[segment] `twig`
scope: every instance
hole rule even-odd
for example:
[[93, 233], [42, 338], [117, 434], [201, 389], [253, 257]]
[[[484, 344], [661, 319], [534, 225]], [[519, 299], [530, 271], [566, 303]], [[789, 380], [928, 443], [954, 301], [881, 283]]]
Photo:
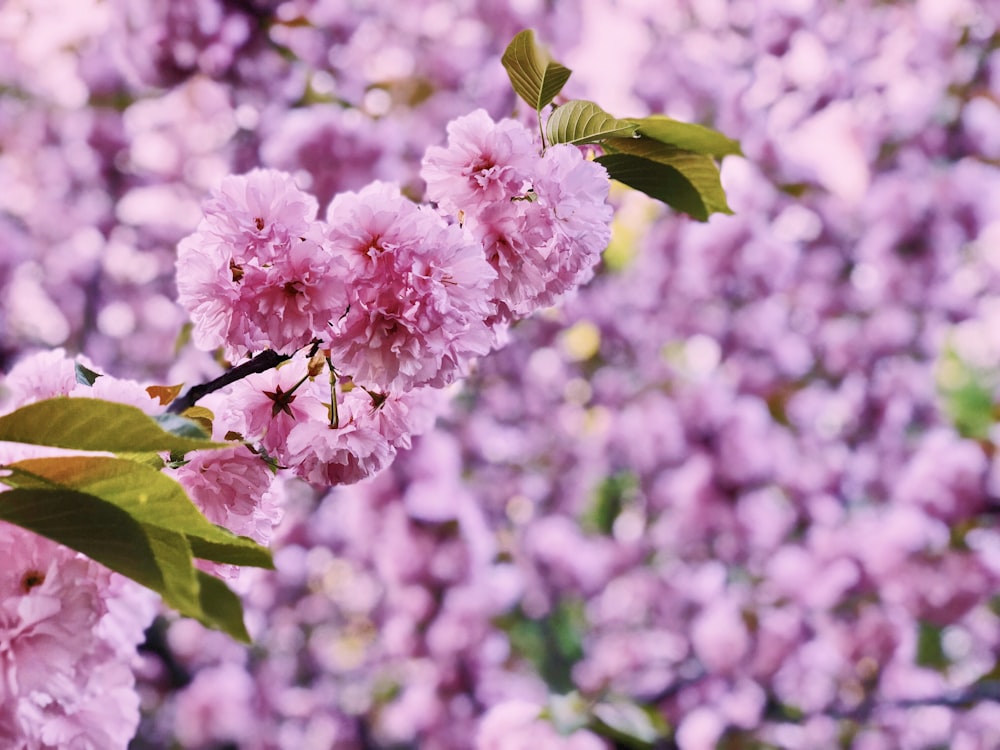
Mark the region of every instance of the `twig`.
[[263, 351], [249, 360], [229, 370], [213, 380], [192, 387], [183, 395], [174, 400], [167, 409], [168, 413], [179, 414], [192, 406], [201, 398], [230, 384], [253, 374], [264, 372], [291, 358], [292, 355], [279, 353], [269, 349]]

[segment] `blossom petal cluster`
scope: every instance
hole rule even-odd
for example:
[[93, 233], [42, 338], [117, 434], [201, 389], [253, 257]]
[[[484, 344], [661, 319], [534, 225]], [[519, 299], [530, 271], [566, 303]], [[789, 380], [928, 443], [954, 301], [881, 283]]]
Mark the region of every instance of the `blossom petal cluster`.
[[139, 723], [139, 699], [134, 687], [135, 650], [155, 611], [155, 599], [145, 590], [78, 553], [11, 524], [0, 522], [0, 635], [0, 746], [17, 750], [65, 747], [96, 748], [126, 747]]
[[[18, 750], [38, 750], [57, 747], [125, 747], [139, 724], [139, 703], [133, 670], [137, 663], [136, 649], [156, 611], [156, 598], [150, 592], [79, 553], [5, 521], [0, 521], [0, 680], [0, 745]], [[60, 394], [73, 388], [59, 365], [67, 360], [47, 352], [18, 364], [9, 381], [19, 400], [28, 401]], [[37, 446], [4, 443], [0, 449], [0, 461], [5, 464], [53, 453]]]
[[[74, 550], [15, 525], [0, 520], [0, 686], [0, 745], [18, 750], [124, 748], [135, 733], [141, 714], [133, 669], [141, 662], [136, 650], [159, 607], [158, 597], [147, 589]], [[210, 521], [263, 544], [269, 543], [281, 514], [273, 472], [244, 445], [192, 452], [178, 469], [165, 468]], [[8, 407], [19, 407], [49, 398], [91, 398], [130, 404], [153, 416], [164, 410], [158, 398], [136, 381], [100, 374], [87, 358], [71, 359], [62, 348], [40, 352], [19, 361], [4, 379]], [[25, 459], [80, 455], [78, 451], [4, 441], [0, 446], [0, 464], [12, 464]], [[234, 579], [240, 571], [235, 566], [200, 562], [209, 572]]]
[[[229, 448], [191, 452], [184, 463], [173, 472], [173, 477], [185, 490], [192, 501], [210, 521], [240, 536], [244, 536], [264, 545], [270, 543], [281, 517], [280, 489], [275, 482], [275, 475], [247, 446], [237, 444]], [[237, 578], [240, 570], [235, 566], [216, 563], [201, 563], [206, 570], [225, 578]]]
[[[292, 175], [267, 168], [227, 177], [204, 205], [198, 230], [180, 241], [177, 268], [178, 299], [192, 317], [194, 343], [205, 350], [221, 348], [232, 362], [270, 349], [292, 359], [276, 371], [249, 376], [228, 388], [216, 408], [225, 431], [259, 443], [266, 454], [314, 485], [326, 486], [356, 482], [386, 468], [398, 448], [425, 427], [427, 408], [410, 409], [411, 393], [447, 387], [469, 371], [471, 363], [498, 345], [504, 325], [549, 304], [589, 279], [611, 233], [607, 172], [573, 146], [555, 145], [541, 152], [532, 133], [512, 119], [495, 123], [482, 109], [449, 124], [449, 146], [429, 148], [423, 163], [431, 206], [410, 201], [397, 184], [377, 181], [361, 189], [335, 194], [319, 222], [316, 201], [297, 187]], [[429, 402], [420, 395], [412, 403]]]
[[316, 198], [298, 189], [290, 175], [274, 170], [256, 169], [245, 175], [225, 177], [218, 191], [204, 204], [204, 216], [196, 232], [184, 238], [178, 245], [177, 274], [178, 300], [193, 316], [193, 339], [200, 348], [211, 349], [224, 346], [227, 357], [236, 361], [247, 354], [269, 348], [280, 352], [291, 351], [306, 345], [327, 322], [345, 311], [348, 304], [337, 262], [318, 238]]
[[488, 353], [493, 340], [485, 322], [488, 314], [487, 291], [495, 275], [484, 258], [481, 247], [457, 226], [446, 224], [436, 213], [405, 198], [394, 185], [375, 182], [357, 193], [349, 192], [335, 196], [327, 211], [329, 249], [348, 268], [349, 308], [337, 319], [332, 321], [324, 339], [335, 362], [360, 383], [394, 394], [422, 386], [444, 387], [454, 381], [472, 357]]
[[409, 447], [413, 437], [425, 432], [432, 427], [441, 408], [443, 394], [440, 389], [422, 387], [393, 394], [371, 391], [345, 379], [342, 383], [326, 365], [321, 373], [312, 373], [309, 359], [298, 356], [267, 372], [251, 375], [206, 400], [215, 414], [214, 426], [217, 436], [237, 435], [258, 446], [264, 455], [316, 486], [329, 486], [353, 483], [382, 471], [391, 463], [398, 449]]
[[490, 292], [496, 322], [508, 322], [555, 303], [561, 296], [589, 280], [610, 236], [611, 207], [607, 202], [609, 185], [605, 168], [587, 159], [579, 148], [565, 144], [550, 145], [541, 154], [529, 130], [514, 120], [495, 121], [481, 108], [448, 124], [448, 145], [429, 148], [423, 158], [421, 175], [427, 183], [427, 197], [448, 215], [457, 216], [483, 246], [486, 258], [497, 273]]

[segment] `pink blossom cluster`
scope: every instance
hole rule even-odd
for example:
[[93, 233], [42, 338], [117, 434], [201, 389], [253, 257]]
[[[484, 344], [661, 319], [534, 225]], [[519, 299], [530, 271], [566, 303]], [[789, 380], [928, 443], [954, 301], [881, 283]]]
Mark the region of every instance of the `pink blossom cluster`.
[[[321, 377], [310, 374], [310, 361], [298, 356], [269, 372], [252, 375], [205, 399], [215, 415], [214, 428], [218, 438], [238, 434], [260, 448], [264, 454], [283, 466], [293, 467], [299, 476], [318, 486], [353, 483], [387, 468], [398, 448], [409, 447], [412, 436], [430, 429], [436, 416], [440, 394], [436, 389], [420, 388], [403, 392], [400, 396], [376, 394], [352, 383], [332, 384], [328, 372]], [[336, 399], [336, 423], [332, 421], [331, 403]]]
[[484, 247], [486, 256], [497, 275], [490, 288], [496, 322], [507, 322], [553, 304], [561, 295], [589, 280], [610, 236], [611, 207], [606, 203], [607, 177], [576, 148], [561, 143], [545, 149], [541, 156], [529, 130], [511, 119], [496, 123], [481, 109], [449, 123], [447, 147], [430, 147], [424, 157], [421, 175], [427, 183], [427, 195], [442, 211], [459, 219]]
[[315, 198], [297, 189], [289, 175], [272, 171], [257, 170], [245, 177], [231, 176], [224, 180], [218, 192], [204, 205], [205, 217], [195, 233], [183, 239], [178, 248], [178, 300], [194, 319], [193, 339], [199, 348], [210, 349], [225, 345], [227, 358], [238, 360], [249, 352], [272, 348], [291, 351], [307, 344], [332, 316], [340, 314], [346, 305], [345, 293], [331, 267], [335, 261], [313, 236], [318, 230], [315, 220], [317, 208]]
[[[0, 744], [19, 750], [126, 747], [136, 730], [140, 717], [134, 672], [141, 662], [136, 650], [159, 607], [156, 596], [137, 584], [70, 549], [11, 524], [0, 521], [0, 667]], [[241, 446], [223, 451], [193, 451], [180, 469], [164, 469], [187, 490], [193, 502], [213, 522], [267, 545], [280, 514], [272, 484], [275, 477], [259, 459]], [[63, 350], [49, 350], [21, 360], [4, 379], [7, 409], [54, 397], [93, 398], [133, 405], [154, 416], [164, 407], [141, 383], [96, 373], [91, 362], [71, 360]], [[2, 443], [0, 458], [5, 465], [25, 459], [68, 455], [74, 452], [17, 443]], [[205, 563], [210, 571], [232, 579], [239, 573], [236, 567]], [[95, 378], [91, 384], [77, 377], [81, 366]]]
[[[265, 545], [271, 540], [275, 524], [280, 520], [280, 489], [275, 483], [275, 475], [245, 446], [235, 444], [231, 449], [191, 451], [179, 467], [163, 469], [184, 487], [191, 499], [210, 521]], [[22, 360], [4, 378], [8, 410], [44, 399], [57, 397], [94, 398], [134, 406], [153, 416], [163, 413], [164, 407], [159, 397], [138, 382], [96, 372], [93, 363], [85, 358], [71, 359], [64, 350], [56, 349], [37, 353]], [[3, 443], [4, 460], [10, 462], [24, 458], [61, 454], [58, 450], [37, 446]], [[77, 370], [81, 365], [93, 374], [93, 383], [79, 381]], [[214, 566], [213, 570], [234, 578], [238, 570], [234, 568]]]
[[177, 268], [178, 299], [193, 318], [195, 343], [204, 350], [223, 346], [230, 361], [267, 349], [290, 354], [314, 341], [333, 355], [336, 369], [365, 385], [393, 392], [426, 385], [443, 388], [463, 372], [471, 358], [487, 353], [495, 340], [491, 326], [533, 313], [589, 279], [610, 236], [607, 173], [575, 147], [559, 144], [542, 151], [528, 129], [511, 119], [495, 123], [482, 109], [449, 124], [449, 146], [428, 148], [422, 173], [428, 184], [428, 197], [446, 214], [460, 218], [461, 226], [447, 222], [426, 206], [414, 204], [389, 183], [374, 183], [360, 191], [337, 194], [327, 208], [325, 222], [316, 222], [316, 200], [296, 187], [290, 174], [258, 169], [241, 176], [229, 176], [204, 207], [205, 215], [196, 232], [180, 241]]
[[610, 235], [607, 172], [573, 146], [555, 145], [539, 153], [539, 144], [524, 126], [510, 119], [495, 124], [482, 109], [449, 125], [449, 147], [429, 149], [424, 162], [429, 196], [445, 214], [460, 214], [461, 224], [450, 222], [430, 206], [413, 203], [393, 183], [375, 182], [362, 189], [334, 195], [321, 222], [316, 220], [316, 202], [285, 173], [260, 169], [227, 178], [204, 206], [204, 216], [196, 232], [183, 239], [178, 248], [177, 279], [179, 301], [192, 315], [194, 343], [205, 350], [221, 347], [232, 361], [269, 349], [292, 357], [279, 368], [239, 381], [212, 402], [220, 417], [215, 428], [220, 437], [233, 434], [260, 444], [269, 456], [316, 486], [352, 483], [386, 468], [398, 448], [433, 424], [431, 390], [444, 388], [469, 371], [471, 362], [497, 345], [501, 327], [552, 303], [590, 278]]
[[139, 724], [139, 699], [135, 689], [136, 646], [143, 640], [143, 632], [155, 613], [155, 600], [145, 590], [74, 551], [5, 522], [0, 522], [0, 555], [5, 563], [0, 568], [0, 744], [13, 750], [40, 750], [44, 748], [82, 748], [125, 747]]
[[[580, 45], [568, 61], [598, 101], [622, 100], [615, 112], [667, 111], [739, 135], [748, 161], [726, 160], [722, 176], [736, 214], [698, 226], [626, 200], [626, 241], [612, 242], [603, 272], [553, 318], [522, 320], [510, 345], [481, 362], [441, 432], [426, 435], [375, 480], [325, 494], [316, 508], [303, 501], [277, 546], [285, 573], [259, 589], [256, 605], [280, 623], [268, 636], [274, 658], [247, 663], [256, 691], [227, 705], [235, 716], [248, 705], [267, 706], [259, 747], [294, 747], [311, 736], [331, 747], [394, 746], [467, 749], [497, 726], [513, 700], [543, 707], [549, 694], [575, 691], [593, 702], [622, 695], [666, 722], [659, 742], [689, 750], [736, 746], [980, 749], [1000, 744], [996, 696], [997, 633], [996, 434], [971, 440], [955, 429], [938, 393], [942, 350], [954, 339], [965, 356], [989, 363], [998, 278], [995, 206], [1000, 188], [989, 124], [996, 125], [1000, 69], [992, 42], [1000, 17], [984, 3], [842, 3], [730, 0], [720, 3], [685, 2], [670, 16], [657, 3], [587, 4]], [[495, 139], [468, 151], [498, 156], [466, 174], [466, 195], [503, 185], [519, 139], [498, 126]], [[452, 204], [442, 191], [434, 200], [472, 233], [479, 231], [473, 200]], [[628, 50], [610, 71], [600, 53], [611, 37]], [[512, 719], [503, 726], [511, 741], [530, 732]]]
[[[61, 747], [125, 747], [139, 724], [139, 703], [133, 670], [139, 660], [135, 651], [156, 611], [156, 598], [145, 589], [75, 551], [0, 520], [0, 675], [0, 745], [21, 750]], [[52, 350], [20, 361], [4, 380], [10, 407], [57, 396], [108, 398], [153, 410], [152, 399], [136, 382], [97, 378], [93, 387], [77, 383], [75, 365], [61, 350]], [[1, 443], [0, 461], [6, 464], [29, 458], [68, 453], [35, 446]]]
[[[996, 365], [1000, 127], [1000, 5], [973, 1], [716, 0], [602, 2], [319, 0], [5, 1], [0, 12], [0, 116], [0, 260], [0, 359], [3, 369], [35, 349], [62, 345], [113, 371], [168, 383], [208, 381], [220, 372], [212, 356], [174, 345], [188, 312], [173, 304], [176, 242], [198, 229], [200, 197], [226, 177], [260, 167], [285, 170], [318, 201], [296, 221], [312, 224], [337, 193], [386, 179], [414, 196], [442, 170], [465, 177], [430, 189], [447, 220], [488, 247], [490, 324], [503, 323], [502, 297], [526, 311], [548, 294], [537, 270], [558, 244], [558, 225], [540, 216], [539, 177], [522, 130], [498, 120], [516, 107], [498, 56], [516, 31], [531, 27], [574, 72], [565, 93], [593, 99], [620, 117], [658, 112], [715, 127], [740, 140], [747, 160], [726, 158], [722, 178], [736, 215], [697, 225], [627, 197], [598, 277], [556, 313], [520, 320], [506, 347], [481, 360], [437, 430], [418, 436], [400, 409], [409, 395], [383, 392], [334, 359], [340, 432], [331, 429], [330, 369], [308, 378], [310, 342], [277, 319], [234, 326], [245, 337], [286, 336], [305, 347], [282, 367], [206, 398], [219, 437], [239, 431], [276, 464], [302, 459], [319, 485], [396, 461], [374, 479], [328, 491], [291, 483], [267, 488], [285, 514], [273, 537], [278, 571], [253, 575], [244, 595], [256, 648], [244, 649], [188, 620], [152, 631], [140, 677], [139, 747], [337, 748], [390, 747], [465, 750], [489, 741], [595, 745], [594, 732], [554, 736], [545, 707], [568, 691], [596, 709], [609, 697], [634, 705], [635, 737], [686, 750], [743, 747], [975, 750], [1000, 746], [997, 704], [997, 430], [969, 438], [955, 428], [938, 388], [956, 377], [946, 349], [987, 370]], [[232, 449], [223, 475], [192, 459], [189, 491], [213, 519], [213, 492], [249, 535], [273, 526], [273, 515], [241, 517], [245, 492], [271, 470], [246, 449]], [[327, 260], [290, 255], [285, 266], [249, 263], [257, 280], [272, 278], [271, 310], [295, 296], [278, 283]], [[97, 747], [123, 747], [135, 714], [90, 713]], [[453, 360], [448, 338], [427, 343], [434, 365], [397, 371], [392, 377], [420, 378]], [[449, 144], [424, 155], [452, 120], [480, 106], [492, 115], [455, 122]], [[487, 210], [473, 198], [484, 188], [519, 199]], [[329, 244], [324, 233], [289, 235], [290, 242]], [[66, 638], [86, 653], [94, 639], [76, 631]], [[524, 253], [512, 266], [507, 241]]]

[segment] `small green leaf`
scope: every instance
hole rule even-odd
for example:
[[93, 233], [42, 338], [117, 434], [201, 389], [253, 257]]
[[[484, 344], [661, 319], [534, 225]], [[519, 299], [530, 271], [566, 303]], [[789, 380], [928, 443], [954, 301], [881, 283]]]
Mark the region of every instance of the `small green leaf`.
[[937, 379], [944, 410], [960, 434], [964, 437], [980, 440], [988, 440], [992, 428], [1000, 416], [993, 399], [1000, 377], [1000, 373], [993, 369], [976, 367], [963, 360], [952, 346], [947, 346], [938, 364]]
[[76, 382], [82, 385], [93, 386], [97, 379], [97, 378], [101, 377], [101, 373], [96, 372], [90, 369], [78, 362], [75, 362], [75, 370]]
[[207, 436], [212, 434], [214, 415], [212, 411], [204, 407], [198, 405], [189, 407], [182, 412], [181, 416], [199, 425]]
[[564, 143], [579, 145], [598, 142], [610, 137], [628, 137], [635, 133], [638, 126], [632, 122], [615, 118], [594, 103], [586, 100], [572, 100], [556, 108], [549, 117], [546, 126], [546, 131], [549, 142], [553, 144]]
[[635, 474], [629, 471], [621, 471], [607, 477], [597, 486], [590, 506], [581, 519], [581, 524], [585, 529], [607, 535], [611, 535], [616, 520], [628, 502], [633, 499], [638, 487], [638, 480]]
[[627, 120], [637, 126], [637, 132], [642, 136], [691, 152], [710, 156], [720, 159], [728, 155], [743, 155], [739, 142], [729, 138], [721, 133], [710, 128], [697, 124], [681, 122], [662, 115], [653, 115], [648, 117]]
[[221, 447], [224, 445], [208, 441], [199, 430], [200, 438], [192, 434], [181, 436], [166, 431], [152, 418], [133, 406], [96, 399], [57, 397], [24, 406], [9, 414], [0, 417], [0, 440], [78, 450], [135, 453], [170, 451], [186, 452], [191, 450]]
[[733, 213], [726, 202], [719, 178], [718, 171], [710, 157], [680, 151], [671, 163], [626, 153], [610, 153], [595, 159], [608, 170], [609, 176], [701, 221], [706, 221], [712, 213]]
[[181, 437], [206, 440], [210, 437], [206, 432], [201, 423], [180, 415], [169, 413], [165, 413], [154, 417], [155, 421], [161, 428], [170, 433]]
[[119, 458], [99, 456], [65, 456], [67, 457], [30, 459], [6, 466], [13, 474], [0, 479], [3, 483], [24, 489], [41, 488], [60, 488], [88, 494], [115, 505], [146, 526], [156, 526], [184, 535], [197, 557], [215, 562], [273, 568], [273, 562], [269, 551], [249, 538], [238, 536], [210, 522], [192, 502], [181, 485], [167, 475], [147, 465]]
[[943, 671], [949, 666], [950, 662], [944, 650], [942, 639], [942, 628], [925, 621], [919, 621], [916, 648], [916, 663], [921, 666]]
[[507, 47], [501, 59], [516, 93], [534, 109], [539, 112], [550, 103], [559, 93], [571, 74], [571, 70], [554, 61], [546, 49], [536, 43], [533, 30], [527, 29], [517, 34]]
[[594, 717], [593, 728], [596, 733], [614, 740], [619, 744], [638, 750], [655, 747], [656, 742], [669, 734], [669, 727], [660, 715], [652, 709], [644, 708], [624, 699], [610, 699], [597, 704], [591, 711]]
[[534, 667], [550, 687], [561, 692], [567, 692], [573, 688], [572, 668], [583, 656], [583, 636], [586, 626], [586, 618], [582, 603], [575, 599], [563, 599], [556, 602], [550, 612], [540, 619], [531, 618], [518, 609], [497, 619], [497, 624], [508, 636], [512, 650], [520, 656], [532, 662]]

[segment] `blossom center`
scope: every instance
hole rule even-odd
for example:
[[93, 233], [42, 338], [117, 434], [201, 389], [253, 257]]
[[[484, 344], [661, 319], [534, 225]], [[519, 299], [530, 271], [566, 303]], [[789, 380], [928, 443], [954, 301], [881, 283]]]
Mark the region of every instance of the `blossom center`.
[[45, 574], [37, 569], [29, 569], [24, 575], [21, 580], [20, 587], [26, 595], [28, 593], [34, 588], [43, 584], [45, 580]]

